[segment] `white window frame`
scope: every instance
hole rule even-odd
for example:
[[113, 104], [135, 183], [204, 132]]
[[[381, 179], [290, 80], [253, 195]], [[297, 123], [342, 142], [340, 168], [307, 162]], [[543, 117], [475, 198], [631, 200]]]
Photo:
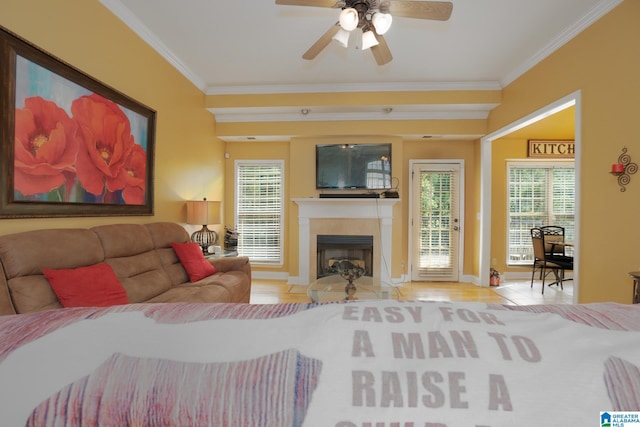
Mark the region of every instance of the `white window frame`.
[[[284, 203], [285, 181], [285, 164], [284, 160], [236, 160], [234, 164], [235, 184], [235, 193], [234, 214], [236, 229], [239, 235], [238, 242], [238, 254], [241, 256], [246, 255], [250, 257], [252, 264], [265, 266], [280, 267], [284, 265], [284, 217], [285, 207]], [[243, 253], [242, 247], [243, 233], [242, 226], [240, 218], [241, 214], [240, 210], [242, 205], [239, 199], [241, 192], [241, 186], [240, 171], [242, 167], [264, 167], [266, 166], [276, 166], [280, 168], [279, 197], [279, 213], [278, 256], [271, 259], [259, 258], [255, 259], [250, 253]]]
[[[519, 161], [507, 161], [506, 181], [506, 237], [505, 241], [506, 247], [506, 265], [511, 266], [530, 266], [533, 262], [533, 250], [531, 246], [530, 251], [531, 259], [527, 258], [518, 262], [512, 255], [510, 232], [511, 219], [510, 204], [510, 172], [512, 168], [525, 168], [529, 169], [542, 168], [546, 169], [559, 168], [573, 168], [575, 173], [575, 161], [560, 160], [538, 161], [527, 161], [521, 160]], [[555, 225], [555, 220], [550, 209], [552, 204], [548, 203], [547, 217], [550, 221], [543, 221], [546, 223], [532, 224], [532, 226]], [[551, 189], [548, 185], [545, 196], [548, 201], [552, 201]], [[573, 216], [573, 222], [575, 227], [575, 219], [576, 213], [574, 209]], [[572, 240], [570, 234], [568, 240]]]

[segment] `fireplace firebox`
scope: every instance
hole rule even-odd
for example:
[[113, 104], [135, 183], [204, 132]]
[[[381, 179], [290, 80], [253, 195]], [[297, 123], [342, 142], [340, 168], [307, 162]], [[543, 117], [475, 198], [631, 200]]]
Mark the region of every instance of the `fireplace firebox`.
[[373, 236], [363, 235], [317, 235], [317, 279], [337, 274], [337, 271], [333, 268], [333, 264], [339, 261], [348, 260], [353, 264], [364, 269], [366, 276], [373, 276]]

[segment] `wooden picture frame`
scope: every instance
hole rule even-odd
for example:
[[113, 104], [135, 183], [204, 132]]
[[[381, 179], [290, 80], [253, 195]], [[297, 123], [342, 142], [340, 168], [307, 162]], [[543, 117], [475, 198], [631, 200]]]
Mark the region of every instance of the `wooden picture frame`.
[[5, 29], [0, 26], [0, 189], [0, 218], [153, 215], [153, 184], [155, 132], [155, 111], [91, 77]]

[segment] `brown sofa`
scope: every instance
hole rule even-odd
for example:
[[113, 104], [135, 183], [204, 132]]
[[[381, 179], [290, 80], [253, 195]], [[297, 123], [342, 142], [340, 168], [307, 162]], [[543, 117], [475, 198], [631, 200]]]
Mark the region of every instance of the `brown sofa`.
[[120, 224], [99, 226], [88, 229], [73, 228], [37, 230], [0, 236], [0, 315], [34, 312], [62, 307], [43, 273], [43, 269], [65, 269], [91, 265], [104, 262], [111, 266], [125, 289], [131, 303], [162, 302], [216, 302], [249, 303], [251, 282], [251, 267], [247, 257], [225, 257], [209, 260], [219, 272], [192, 284], [171, 246], [171, 242], [189, 242], [189, 236], [185, 229], [178, 224], [167, 222], [158, 222], [148, 224]]

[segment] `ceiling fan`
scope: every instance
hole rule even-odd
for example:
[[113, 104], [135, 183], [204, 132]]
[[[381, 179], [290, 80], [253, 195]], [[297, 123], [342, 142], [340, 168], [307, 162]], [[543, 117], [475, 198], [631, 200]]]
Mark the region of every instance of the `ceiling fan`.
[[444, 21], [448, 20], [453, 10], [452, 2], [430, 1], [388, 0], [345, 0], [341, 1], [329, 0], [276, 0], [276, 5], [287, 5], [321, 7], [342, 9], [338, 21], [309, 48], [303, 55], [303, 59], [312, 60], [334, 39], [343, 46], [347, 47], [350, 32], [358, 28], [362, 30], [362, 50], [370, 48], [378, 65], [383, 65], [391, 61], [393, 57], [383, 35], [389, 29], [393, 16]]

